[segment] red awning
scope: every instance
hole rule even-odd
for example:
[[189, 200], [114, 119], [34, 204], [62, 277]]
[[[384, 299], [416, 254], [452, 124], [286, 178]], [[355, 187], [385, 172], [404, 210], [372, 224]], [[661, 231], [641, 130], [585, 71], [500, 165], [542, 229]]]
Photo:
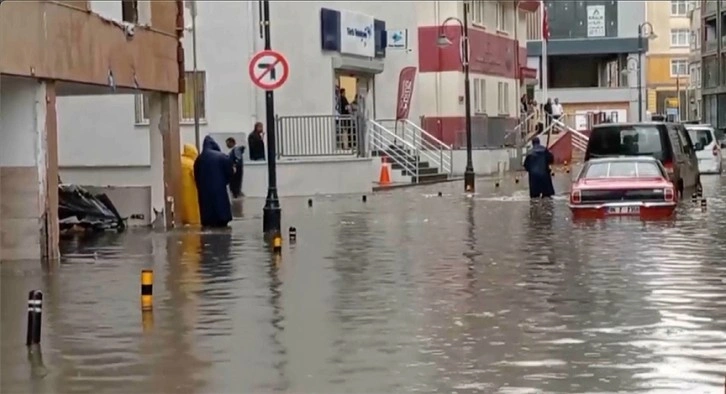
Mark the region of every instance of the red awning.
[[520, 75], [521, 79], [537, 79], [537, 73], [538, 75], [537, 69], [526, 67], [520, 67]]
[[519, 0], [519, 7], [520, 9], [532, 12], [536, 12], [539, 7], [540, 3], [540, 1], [523, 0]]

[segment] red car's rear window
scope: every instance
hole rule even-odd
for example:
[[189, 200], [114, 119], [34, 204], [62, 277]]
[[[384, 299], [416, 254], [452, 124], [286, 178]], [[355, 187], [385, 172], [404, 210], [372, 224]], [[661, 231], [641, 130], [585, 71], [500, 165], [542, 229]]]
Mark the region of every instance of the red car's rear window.
[[648, 161], [607, 161], [605, 162], [590, 162], [586, 168], [583, 175], [584, 178], [610, 178], [633, 177], [664, 177], [663, 172], [656, 162]]

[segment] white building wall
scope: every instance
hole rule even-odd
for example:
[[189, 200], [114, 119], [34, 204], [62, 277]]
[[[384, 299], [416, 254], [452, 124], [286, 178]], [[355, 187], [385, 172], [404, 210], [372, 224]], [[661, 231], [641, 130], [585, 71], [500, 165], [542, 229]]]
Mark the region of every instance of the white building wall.
[[[426, 116], [455, 117], [465, 115], [464, 89], [464, 74], [456, 71], [450, 72], [420, 74], [420, 96], [435, 98], [431, 100], [422, 100], [423, 104], [421, 110]], [[470, 74], [471, 101], [472, 115], [485, 114], [489, 116], [507, 115], [512, 118], [518, 116], [517, 82], [515, 79], [479, 74]], [[508, 103], [508, 113], [503, 113], [500, 109], [499, 82], [507, 84], [503, 87], [509, 90], [506, 99]], [[480, 110], [476, 106], [479, 97], [483, 97]], [[483, 94], [480, 93], [483, 86]]]
[[[290, 63], [291, 73], [286, 85], [275, 91], [275, 113], [281, 115], [333, 114], [334, 71], [331, 58], [337, 54], [324, 54], [320, 48], [320, 7], [366, 14], [386, 22], [387, 29], [408, 29], [409, 51], [387, 49], [384, 71], [375, 77], [375, 116], [379, 118], [393, 117], [395, 113], [398, 76], [402, 67], [418, 65], [417, 38], [417, 4], [413, 2], [345, 2], [314, 1], [310, 2], [271, 2], [272, 47], [285, 55]], [[206, 72], [206, 116], [201, 125], [202, 138], [208, 133], [230, 133], [249, 132], [256, 121], [265, 122], [264, 92], [254, 87], [248, 77], [247, 66], [251, 55], [264, 48], [260, 37], [257, 2], [197, 2], [197, 52], [198, 70]], [[135, 125], [135, 98], [127, 96], [58, 97], [59, 139], [59, 161], [63, 182], [106, 185], [104, 173], [108, 173], [115, 185], [143, 185], [149, 182], [148, 168], [150, 160], [148, 125]], [[120, 2], [92, 1], [91, 10], [111, 19], [120, 19]], [[193, 59], [191, 33], [187, 32], [184, 39], [186, 70], [192, 70]], [[182, 124], [182, 143], [194, 143], [193, 124]], [[413, 120], [420, 115], [423, 96], [415, 94], [410, 115]], [[187, 28], [191, 27], [191, 17], [186, 14]]]

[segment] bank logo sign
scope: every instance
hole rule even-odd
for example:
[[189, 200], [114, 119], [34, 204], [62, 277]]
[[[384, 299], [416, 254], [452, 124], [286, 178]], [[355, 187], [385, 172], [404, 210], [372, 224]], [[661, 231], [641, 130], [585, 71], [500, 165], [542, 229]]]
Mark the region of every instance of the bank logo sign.
[[368, 15], [345, 11], [340, 11], [341, 40], [340, 49], [340, 53], [375, 58], [375, 41], [374, 18]]

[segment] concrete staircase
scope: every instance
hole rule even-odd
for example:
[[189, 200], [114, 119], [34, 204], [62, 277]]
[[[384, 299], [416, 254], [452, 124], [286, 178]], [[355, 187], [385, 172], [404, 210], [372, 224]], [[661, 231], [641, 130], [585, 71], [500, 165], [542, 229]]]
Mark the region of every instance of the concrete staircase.
[[411, 149], [407, 149], [403, 146], [391, 144], [385, 150], [375, 150], [370, 153], [375, 157], [385, 157], [391, 165], [391, 171], [399, 171], [401, 176], [409, 178], [411, 183], [429, 183], [445, 181], [449, 178], [449, 174], [441, 172], [439, 168], [433, 166], [419, 155], [417, 155]]

